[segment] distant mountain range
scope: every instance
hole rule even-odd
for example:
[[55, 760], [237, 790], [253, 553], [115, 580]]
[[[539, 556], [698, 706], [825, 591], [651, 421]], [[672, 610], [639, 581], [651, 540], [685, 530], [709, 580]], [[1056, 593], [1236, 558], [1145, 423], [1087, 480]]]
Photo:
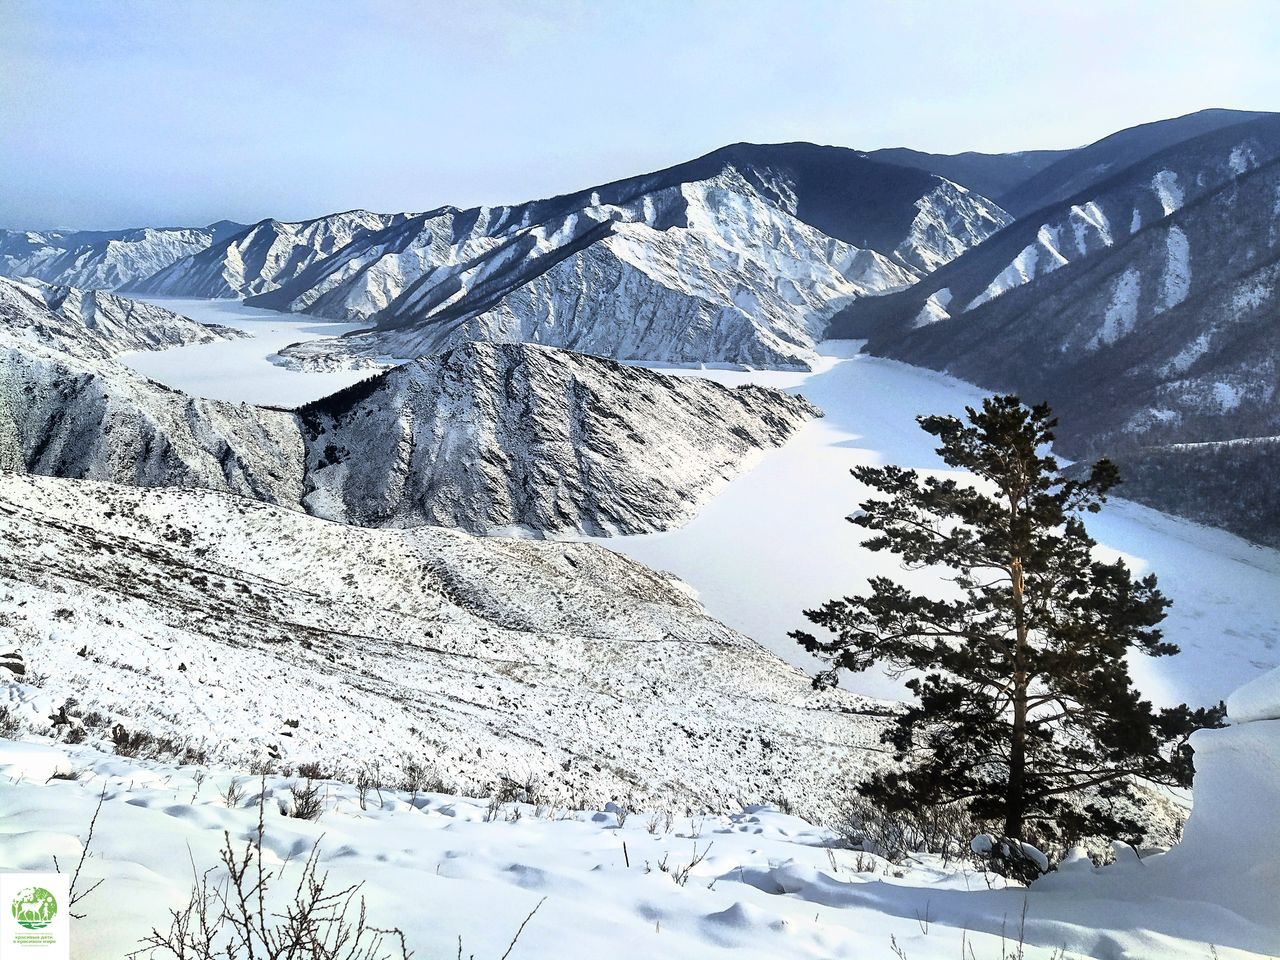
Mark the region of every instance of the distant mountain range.
[[[285, 348], [282, 362], [303, 367], [370, 366], [444, 356], [470, 341], [535, 344], [620, 360], [806, 369], [822, 337], [865, 338], [869, 351], [1053, 403], [1061, 415], [1060, 448], [1071, 457], [1116, 456], [1130, 478], [1127, 494], [1266, 542], [1280, 543], [1276, 487], [1262, 482], [1276, 467], [1280, 421], [1275, 273], [1280, 231], [1280, 115], [1209, 109], [1121, 131], [1076, 150], [943, 156], [901, 148], [868, 152], [809, 144], [733, 145], [675, 167], [546, 200], [511, 206], [389, 214], [352, 211], [304, 222], [102, 232], [0, 233], [0, 273], [147, 295], [245, 298], [253, 305], [361, 323], [362, 331]], [[329, 507], [347, 512], [345, 479]], [[1230, 475], [1213, 477], [1219, 457]]]

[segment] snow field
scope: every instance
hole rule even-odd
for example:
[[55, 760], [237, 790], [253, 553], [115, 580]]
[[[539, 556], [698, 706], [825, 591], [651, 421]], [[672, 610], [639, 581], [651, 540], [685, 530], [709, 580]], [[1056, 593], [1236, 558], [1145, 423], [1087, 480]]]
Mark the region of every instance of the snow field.
[[[651, 958], [892, 957], [895, 942], [910, 960], [952, 959], [970, 947], [978, 960], [1012, 955], [1025, 936], [1027, 958], [1077, 957], [1205, 960], [1212, 944], [1221, 960], [1261, 956], [1277, 933], [1224, 909], [1145, 888], [1145, 878], [1165, 856], [1096, 869], [1083, 860], [1062, 871], [1044, 890], [1011, 888], [966, 866], [923, 855], [896, 867], [873, 855], [837, 848], [832, 833], [769, 807], [751, 807], [729, 816], [688, 815], [684, 810], [578, 810], [509, 803], [492, 813], [487, 799], [371, 790], [363, 806], [352, 785], [323, 782], [324, 810], [315, 823], [283, 816], [297, 780], [134, 761], [42, 740], [0, 743], [4, 803], [0, 817], [0, 870], [45, 870], [55, 854], [65, 870], [77, 861], [100, 794], [104, 799], [82, 881], [105, 883], [78, 906], [87, 916], [72, 927], [76, 958], [123, 957], [152, 926], [168, 929], [167, 908], [185, 905], [194, 873], [215, 865], [225, 830], [237, 849], [256, 835], [258, 795], [264, 792], [264, 864], [281, 873], [276, 909], [289, 894], [314, 843], [332, 889], [362, 882], [371, 924], [401, 926], [418, 957], [454, 956], [461, 936], [464, 955], [500, 957], [523, 920], [545, 898], [513, 949], [512, 958]], [[47, 780], [54, 770], [79, 772], [80, 780]], [[235, 779], [243, 795], [229, 804], [225, 795]]]
[[237, 301], [147, 297], [143, 300], [201, 322], [233, 327], [252, 334], [251, 338], [156, 351], [135, 352], [117, 358], [136, 372], [192, 395], [209, 399], [269, 405], [294, 406], [334, 392], [370, 376], [376, 370], [365, 368], [318, 370], [302, 373], [285, 368], [272, 361], [277, 352], [293, 343], [339, 336], [361, 325], [333, 322], [246, 307]]

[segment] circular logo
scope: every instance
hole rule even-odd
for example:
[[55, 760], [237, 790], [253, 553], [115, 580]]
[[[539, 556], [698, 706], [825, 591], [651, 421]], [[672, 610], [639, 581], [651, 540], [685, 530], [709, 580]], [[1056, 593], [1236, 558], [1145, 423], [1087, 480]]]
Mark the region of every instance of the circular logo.
[[33, 886], [21, 890], [11, 903], [12, 914], [19, 925], [29, 930], [39, 930], [49, 925], [57, 915], [58, 905], [53, 894], [45, 888]]

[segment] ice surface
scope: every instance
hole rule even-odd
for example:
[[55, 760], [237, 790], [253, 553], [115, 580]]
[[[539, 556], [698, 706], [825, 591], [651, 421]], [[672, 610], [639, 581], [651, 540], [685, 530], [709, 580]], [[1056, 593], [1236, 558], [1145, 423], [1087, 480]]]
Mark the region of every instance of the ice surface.
[[360, 327], [356, 324], [340, 323], [246, 307], [236, 301], [150, 297], [145, 300], [202, 323], [214, 323], [251, 332], [252, 338], [125, 355], [118, 358], [127, 366], [148, 377], [192, 395], [212, 399], [272, 405], [293, 406], [319, 398], [372, 375], [370, 368], [303, 371], [282, 368], [271, 359], [280, 349], [294, 343], [337, 336]]

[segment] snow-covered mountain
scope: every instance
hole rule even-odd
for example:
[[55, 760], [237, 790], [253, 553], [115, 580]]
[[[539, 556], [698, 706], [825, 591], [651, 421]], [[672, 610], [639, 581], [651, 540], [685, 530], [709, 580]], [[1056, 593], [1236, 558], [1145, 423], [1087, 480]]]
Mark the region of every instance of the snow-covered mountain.
[[882, 339], [953, 316], [960, 316], [1013, 289], [1051, 273], [1074, 260], [1120, 245], [1133, 235], [1280, 154], [1280, 115], [1271, 114], [1255, 121], [1210, 132], [1152, 154], [1097, 185], [1017, 221], [979, 248], [949, 263], [907, 290], [890, 296], [850, 304], [832, 320], [831, 334]]
[[403, 222], [408, 214], [378, 214], [360, 209], [304, 221], [287, 223], [272, 219], [265, 220], [214, 241], [167, 265], [163, 269], [129, 283], [124, 289], [129, 293], [154, 296], [208, 298], [241, 298], [270, 291], [295, 278], [310, 265], [329, 256], [363, 234]]
[[181, 259], [198, 252], [234, 233], [244, 229], [243, 225], [228, 221], [221, 221], [201, 228], [141, 228], [117, 231], [0, 231], [0, 276], [36, 279], [55, 284], [87, 289], [116, 289], [145, 278]]
[[672, 377], [594, 357], [530, 345], [474, 342], [397, 368], [301, 409], [307, 444], [305, 507], [316, 516], [368, 526], [414, 526], [429, 522], [484, 533], [516, 526], [537, 531], [571, 531], [599, 535], [640, 533], [680, 526], [762, 451], [779, 445], [816, 410], [802, 398], [752, 386], [731, 389], [697, 377]]
[[307, 407], [300, 412], [196, 398], [154, 383], [108, 358], [115, 351], [165, 345], [183, 334], [212, 338], [220, 335], [172, 313], [101, 293], [75, 295], [143, 323], [148, 341], [120, 321], [65, 319], [38, 298], [42, 289], [1, 281], [0, 320], [7, 316], [5, 293], [22, 308], [0, 333], [0, 469], [153, 486], [188, 486], [235, 493], [332, 519], [372, 526], [451, 525], [484, 532], [514, 527], [541, 533], [635, 534], [680, 526], [763, 451], [779, 445], [816, 411], [801, 398], [755, 386], [731, 389], [701, 379], [675, 377], [578, 354], [527, 345], [466, 344], [444, 355], [394, 369]]
[[478, 791], [504, 777], [538, 779], [549, 797], [655, 799], [721, 808], [784, 794], [817, 806], [836, 794], [847, 771], [877, 761], [878, 704], [838, 691], [814, 692], [806, 676], [709, 617], [678, 581], [593, 545], [482, 538], [431, 526], [409, 531], [351, 528], [251, 501], [201, 490], [152, 490], [0, 473], [0, 596], [5, 600], [4, 636], [20, 648], [31, 670], [48, 674], [49, 693], [122, 717], [126, 727], [187, 738], [209, 732], [208, 751], [224, 760], [276, 757], [291, 763], [314, 759], [327, 768], [380, 762], [385, 770], [401, 767], [408, 751], [429, 760], [449, 779]]
[[251, 305], [371, 323], [372, 333], [288, 352], [291, 362], [307, 365], [347, 364], [358, 358], [415, 359], [472, 339], [534, 342], [612, 357], [685, 363], [724, 362], [760, 366], [805, 367], [830, 314], [852, 299], [903, 287], [987, 237], [1010, 220], [995, 204], [937, 176], [912, 168], [879, 163], [851, 150], [805, 144], [757, 145], [739, 144], [675, 167], [555, 198], [514, 206], [440, 209], [419, 215], [376, 215], [358, 211], [293, 225], [269, 220], [128, 287], [148, 295], [214, 297], [249, 296]]
[[152, 486], [169, 485], [224, 490], [296, 507], [302, 495], [302, 442], [295, 417], [290, 413], [187, 396], [139, 376], [116, 362], [50, 350], [0, 332], [0, 470]]
[[243, 336], [242, 332], [226, 327], [201, 324], [163, 308], [103, 292], [0, 278], [0, 330], [5, 336], [81, 357], [110, 357], [127, 351], [152, 350]]
[[[1273, 115], [1199, 136], [1147, 158], [1098, 187], [1021, 220], [982, 247], [957, 259], [912, 289], [874, 303], [854, 303], [832, 326], [840, 334], [872, 336], [869, 350], [944, 371], [985, 386], [1015, 390], [1030, 400], [1049, 399], [1062, 418], [1059, 439], [1066, 453], [1082, 456], [1109, 454], [1128, 464], [1136, 481], [1130, 492], [1158, 506], [1199, 503], [1190, 515], [1226, 525], [1248, 537], [1276, 542], [1280, 532], [1249, 517], [1277, 515], [1272, 484], [1270, 507], [1227, 496], [1215, 508], [1206, 496], [1184, 492], [1166, 498], [1155, 491], [1194, 482], [1202, 455], [1151, 456], [1151, 447], [1273, 436], [1280, 432], [1280, 330], [1274, 321], [1280, 298], [1280, 117]], [[1276, 447], [1262, 443], [1232, 453], [1257, 458], [1241, 479], [1243, 489], [1272, 475]], [[1167, 472], [1179, 464], [1191, 471], [1180, 476]], [[1158, 463], [1165, 465], [1159, 476], [1145, 476]]]

